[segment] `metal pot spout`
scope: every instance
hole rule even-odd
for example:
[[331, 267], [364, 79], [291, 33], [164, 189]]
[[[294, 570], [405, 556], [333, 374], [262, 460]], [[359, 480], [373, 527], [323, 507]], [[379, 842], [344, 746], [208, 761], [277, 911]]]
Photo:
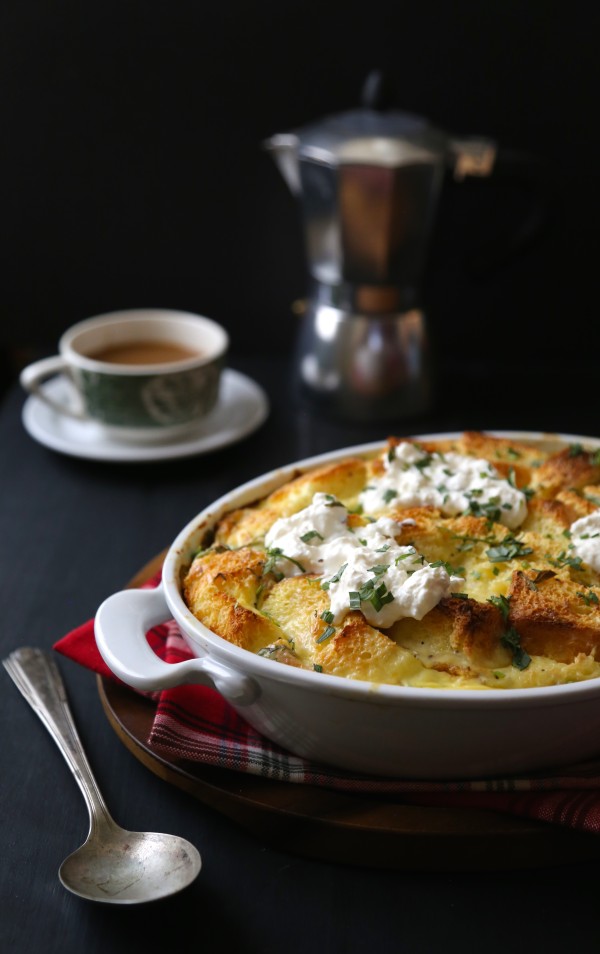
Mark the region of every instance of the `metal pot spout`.
[[298, 158], [298, 149], [299, 141], [297, 136], [292, 133], [274, 134], [263, 142], [265, 149], [272, 153], [275, 162], [293, 195], [299, 196], [302, 190]]

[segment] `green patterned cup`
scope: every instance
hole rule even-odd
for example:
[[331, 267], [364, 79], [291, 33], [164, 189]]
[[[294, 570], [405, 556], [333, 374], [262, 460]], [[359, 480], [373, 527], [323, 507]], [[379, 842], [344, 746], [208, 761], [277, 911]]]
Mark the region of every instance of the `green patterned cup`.
[[[112, 436], [124, 440], [149, 441], [166, 440], [186, 433], [201, 421], [215, 406], [218, 400], [222, 373], [229, 346], [229, 337], [224, 328], [211, 319], [183, 311], [156, 309], [132, 309], [96, 316], [72, 326], [61, 337], [57, 355], [37, 361], [22, 370], [20, 380], [23, 388], [49, 404], [55, 412], [83, 421], [94, 421]], [[58, 374], [64, 375], [72, 384], [70, 403], [59, 403], [42, 387], [45, 380]]]

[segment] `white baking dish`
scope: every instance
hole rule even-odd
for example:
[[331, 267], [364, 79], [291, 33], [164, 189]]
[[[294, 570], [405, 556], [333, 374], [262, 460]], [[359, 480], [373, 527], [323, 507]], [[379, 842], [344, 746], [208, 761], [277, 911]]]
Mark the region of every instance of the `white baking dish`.
[[[212, 525], [227, 511], [253, 503], [298, 473], [343, 457], [377, 451], [384, 445], [380, 442], [347, 448], [308, 459], [268, 473], [228, 493], [193, 518], [171, 544], [164, 562], [161, 583], [156, 589], [123, 590], [107, 598], [98, 609], [95, 622], [96, 641], [103, 659], [118, 678], [138, 690], [157, 690], [185, 683], [212, 684], [255, 729], [295, 754], [352, 771], [399, 778], [440, 779], [471, 778], [529, 772], [579, 761], [600, 754], [600, 679], [552, 687], [481, 691], [415, 688], [360, 682], [283, 665], [244, 650], [215, 635], [191, 615], [180, 594], [181, 571]], [[149, 628], [173, 616], [195, 658], [178, 664], [163, 663], [151, 650], [144, 636]], [[577, 443], [593, 449], [600, 447], [600, 440], [580, 436], [501, 431], [489, 433], [518, 440]], [[424, 440], [454, 435], [419, 435]]]

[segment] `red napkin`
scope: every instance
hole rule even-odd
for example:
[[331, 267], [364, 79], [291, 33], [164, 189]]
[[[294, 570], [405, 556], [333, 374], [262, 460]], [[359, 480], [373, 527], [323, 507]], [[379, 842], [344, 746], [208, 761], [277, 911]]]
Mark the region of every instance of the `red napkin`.
[[[564, 769], [558, 774], [448, 782], [402, 780], [358, 775], [298, 757], [268, 740], [251, 727], [214, 689], [195, 685], [177, 687], [152, 694], [157, 706], [147, 745], [169, 760], [185, 760], [256, 775], [279, 781], [302, 783], [359, 793], [392, 795], [412, 804], [492, 809], [593, 833], [600, 834], [600, 762]], [[115, 678], [104, 662], [96, 646], [93, 620], [89, 620], [66, 635], [53, 646], [56, 651], [89, 669], [109, 678]], [[156, 653], [166, 662], [173, 663], [192, 658], [175, 622], [171, 620], [152, 629], [148, 634], [148, 641]], [[158, 574], [144, 585], [155, 586], [161, 578]]]

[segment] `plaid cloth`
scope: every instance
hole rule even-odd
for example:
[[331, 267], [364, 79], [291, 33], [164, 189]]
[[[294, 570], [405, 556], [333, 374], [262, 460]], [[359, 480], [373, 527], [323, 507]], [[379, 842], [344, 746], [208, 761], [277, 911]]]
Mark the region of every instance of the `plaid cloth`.
[[[172, 762], [190, 761], [279, 781], [307, 784], [363, 794], [390, 795], [412, 804], [486, 809], [510, 813], [532, 819], [600, 835], [600, 761], [563, 769], [559, 774], [540, 774], [524, 777], [434, 782], [430, 781], [389, 779], [355, 774], [300, 758], [265, 738], [254, 729], [212, 688], [189, 684], [151, 694], [156, 707], [148, 744], [158, 754]], [[115, 678], [104, 662], [96, 646], [93, 620], [88, 620], [55, 643], [54, 650], [104, 677]], [[147, 635], [150, 646], [165, 662], [176, 663], [192, 657], [174, 621], [170, 620], [152, 629]], [[161, 578], [158, 574], [143, 585], [155, 587]]]

